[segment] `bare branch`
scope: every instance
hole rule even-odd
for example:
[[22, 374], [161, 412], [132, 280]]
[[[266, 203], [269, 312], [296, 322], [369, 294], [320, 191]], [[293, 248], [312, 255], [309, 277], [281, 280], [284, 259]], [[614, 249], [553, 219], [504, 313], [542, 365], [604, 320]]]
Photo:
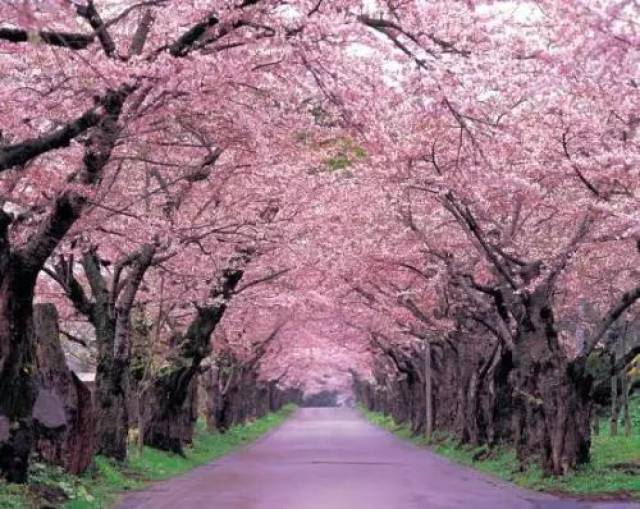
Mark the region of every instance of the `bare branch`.
[[604, 335], [623, 313], [640, 298], [640, 286], [624, 293], [618, 302], [612, 306], [612, 307], [602, 320], [599, 326], [585, 342], [584, 348], [581, 357], [586, 358], [593, 350]]
[[196, 42], [212, 27], [218, 24], [220, 20], [215, 13], [211, 12], [201, 21], [182, 34], [176, 41], [169, 46], [169, 53], [174, 57], [184, 57], [190, 52]]
[[111, 58], [115, 56], [116, 46], [114, 41], [108, 31], [106, 26], [94, 5], [93, 0], [87, 0], [87, 5], [78, 5], [76, 8], [78, 15], [87, 20], [95, 32], [106, 55]]
[[131, 45], [129, 49], [129, 57], [140, 55], [142, 52], [155, 18], [154, 17], [151, 10], [147, 9], [140, 21], [133, 37]]
[[84, 49], [94, 42], [95, 37], [94, 34], [88, 34], [61, 32], [45, 31], [31, 32], [23, 29], [15, 28], [0, 28], [0, 40], [3, 40], [14, 43], [25, 43], [37, 40], [49, 45], [67, 48], [73, 50], [79, 50]]
[[76, 119], [66, 124], [62, 127], [49, 134], [34, 138], [12, 145], [7, 145], [0, 147], [0, 172], [15, 167], [19, 167], [34, 158], [49, 151], [68, 146], [73, 139], [99, 123], [101, 117], [96, 108], [92, 108]]
[[458, 221], [478, 242], [486, 257], [503, 277], [512, 289], [516, 289], [517, 285], [508, 269], [498, 258], [493, 250], [484, 237], [484, 233], [479, 226], [469, 208], [458, 203], [451, 192], [447, 192], [445, 196], [441, 201], [445, 208], [451, 212]]
[[89, 344], [83, 339], [70, 333], [63, 330], [58, 331], [68, 339], [68, 340], [81, 345], [86, 348], [89, 348]]
[[575, 234], [556, 261], [555, 265], [550, 269], [549, 273], [542, 284], [546, 287], [547, 292], [551, 291], [555, 281], [565, 268], [579, 247], [581, 242], [588, 233], [592, 220], [591, 216], [588, 212], [583, 218]]
[[234, 295], [236, 295], [251, 287], [273, 280], [289, 272], [291, 269], [287, 268], [268, 275], [264, 277], [251, 281], [245, 284], [239, 288], [234, 291]]
[[585, 186], [588, 190], [598, 198], [603, 199], [604, 197], [600, 192], [585, 176], [577, 164], [575, 164], [570, 155], [568, 148], [568, 143], [567, 136], [569, 131], [568, 129], [563, 132], [562, 137], [562, 143], [563, 151], [566, 157], [571, 164], [574, 171], [579, 179]]

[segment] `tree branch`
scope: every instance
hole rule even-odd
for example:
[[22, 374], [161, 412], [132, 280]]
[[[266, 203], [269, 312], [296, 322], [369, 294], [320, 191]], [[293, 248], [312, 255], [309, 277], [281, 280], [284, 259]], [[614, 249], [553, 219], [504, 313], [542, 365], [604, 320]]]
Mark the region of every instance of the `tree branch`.
[[131, 263], [131, 269], [120, 297], [115, 301], [116, 331], [114, 339], [114, 359], [125, 360], [129, 356], [130, 343], [130, 313], [135, 298], [145, 273], [151, 264], [154, 255], [157, 248], [157, 244], [152, 243], [143, 245], [137, 256]]
[[458, 203], [451, 192], [447, 192], [445, 196], [441, 201], [446, 209], [449, 210], [462, 226], [477, 240], [483, 251], [488, 259], [502, 276], [512, 289], [516, 289], [517, 285], [509, 271], [500, 261], [497, 257], [494, 251], [485, 239], [483, 233], [475, 219], [469, 208]]
[[100, 267], [100, 263], [95, 249], [93, 247], [83, 253], [82, 265], [94, 298], [96, 303], [101, 307], [106, 306], [109, 301], [109, 295], [104, 277], [101, 272]]
[[238, 288], [234, 292], [234, 296], [249, 288], [256, 285], [273, 280], [287, 273], [291, 270], [287, 268], [276, 272], [255, 280], [253, 280], [245, 284]]
[[[118, 118], [126, 98], [136, 87], [126, 85], [117, 90], [110, 90], [102, 97], [98, 99], [98, 105], [74, 120], [67, 123], [60, 128], [49, 134], [27, 140], [16, 144], [0, 146], [0, 172], [25, 164], [30, 160], [49, 151], [68, 146], [72, 140], [89, 129], [100, 125], [99, 131], [113, 130], [111, 126]], [[90, 150], [85, 152], [85, 163], [89, 161], [87, 157]]]
[[285, 321], [278, 324], [265, 340], [261, 341], [254, 351], [252, 356], [245, 364], [248, 368], [253, 369], [266, 353], [267, 347], [278, 335], [280, 331], [286, 323]]
[[623, 294], [620, 299], [609, 311], [601, 321], [600, 325], [598, 327], [594, 332], [585, 342], [584, 348], [581, 357], [586, 358], [593, 350], [604, 335], [623, 313], [640, 298], [640, 286], [639, 286]]
[[74, 263], [72, 256], [68, 261], [62, 255], [54, 266], [53, 271], [45, 267], [44, 272], [54, 279], [59, 284], [78, 312], [90, 319], [93, 312], [93, 303], [88, 299], [82, 286], [74, 275], [73, 270]]
[[14, 43], [24, 43], [34, 41], [42, 42], [49, 45], [75, 50], [79, 50], [84, 49], [94, 42], [95, 37], [94, 34], [88, 34], [48, 31], [41, 31], [33, 32], [17, 28], [0, 28], [0, 40], [3, 40]]
[[174, 57], [182, 57], [187, 56], [195, 44], [207, 31], [209, 29], [219, 23], [219, 19], [215, 13], [211, 12], [208, 16], [185, 32], [173, 43], [169, 47], [169, 53]]
[[87, 0], [87, 4], [85, 6], [79, 5], [76, 8], [78, 15], [86, 19], [94, 30], [106, 55], [110, 58], [114, 57], [116, 50], [116, 46], [94, 4], [93, 0]]
[[49, 151], [68, 146], [73, 139], [99, 123], [102, 117], [98, 112], [96, 108], [92, 108], [76, 119], [66, 124], [62, 127], [49, 134], [34, 138], [12, 145], [5, 145], [0, 147], [0, 172], [26, 163], [33, 158]]
[[562, 137], [562, 143], [563, 151], [567, 159], [570, 163], [579, 180], [583, 183], [588, 190], [598, 198], [602, 199], [604, 198], [596, 187], [587, 179], [578, 166], [572, 159], [569, 152], [568, 148], [568, 144], [567, 135], [569, 131], [568, 129], [563, 132]]
[[[365, 15], [358, 16], [358, 21], [369, 27], [382, 33], [392, 40], [400, 48], [400, 44], [396, 37], [389, 33], [389, 30], [394, 30], [403, 35], [429, 54], [435, 56], [435, 53], [431, 50], [423, 47], [418, 37], [408, 32], [401, 26], [397, 23], [386, 19], [369, 17]], [[429, 40], [435, 44], [444, 52], [449, 53], [454, 53], [466, 57], [470, 55], [469, 51], [458, 49], [454, 43], [444, 40], [432, 34], [424, 34]], [[408, 53], [415, 59], [410, 50]], [[401, 49], [407, 53], [405, 50], [401, 47]]]
[[84, 197], [72, 191], [65, 191], [55, 201], [53, 208], [46, 218], [42, 221], [36, 231], [23, 248], [15, 253], [21, 256], [26, 267], [35, 275], [41, 270], [46, 261], [74, 223], [79, 218], [86, 201]]
[[129, 50], [129, 57], [136, 56], [141, 54], [147, 41], [148, 35], [155, 19], [152, 13], [151, 9], [147, 9], [139, 23], [135, 33], [134, 34]]
[[583, 218], [575, 234], [556, 261], [554, 265], [550, 270], [542, 285], [545, 289], [545, 291], [550, 292], [553, 286], [555, 281], [565, 268], [578, 248], [582, 240], [587, 234], [592, 221], [590, 215], [587, 213]]
[[60, 333], [64, 336], [69, 340], [75, 343], [77, 343], [81, 345], [86, 348], [90, 348], [87, 342], [83, 339], [70, 333], [60, 329]]

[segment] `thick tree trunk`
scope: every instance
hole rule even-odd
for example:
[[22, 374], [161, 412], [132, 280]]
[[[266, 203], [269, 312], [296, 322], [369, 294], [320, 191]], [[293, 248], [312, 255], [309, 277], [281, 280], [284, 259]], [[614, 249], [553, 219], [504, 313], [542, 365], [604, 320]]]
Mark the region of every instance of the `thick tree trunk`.
[[205, 418], [208, 430], [213, 432], [216, 428], [216, 413], [218, 392], [217, 389], [217, 369], [213, 366], [204, 372], [201, 378], [203, 387], [203, 391]]
[[[126, 459], [129, 424], [128, 403], [129, 385], [129, 366], [131, 350], [130, 338], [131, 332], [130, 316], [136, 294], [146, 271], [151, 264], [157, 247], [155, 244], [144, 244], [141, 249], [117, 264], [111, 291], [107, 290], [107, 284], [101, 273], [96, 251], [90, 250], [84, 254], [83, 261], [84, 270], [92, 290], [93, 302], [87, 303], [85, 297], [69, 287], [67, 291], [78, 310], [87, 314], [95, 329], [98, 354], [96, 373], [96, 392], [95, 396], [97, 424], [97, 452], [119, 461]], [[121, 284], [119, 278], [124, 266], [130, 266], [128, 275]]]
[[269, 411], [272, 412], [278, 411], [283, 405], [282, 400], [282, 392], [278, 386], [278, 382], [273, 380], [268, 382], [269, 390]]
[[[456, 410], [455, 419], [453, 425], [453, 430], [456, 437], [462, 443], [478, 444], [480, 435], [478, 423], [478, 412], [479, 408], [478, 399], [480, 379], [479, 375], [478, 358], [481, 353], [475, 346], [463, 340], [457, 360], [457, 376], [451, 392], [455, 392]], [[445, 401], [450, 400], [447, 394], [442, 395], [446, 397]]]
[[222, 356], [218, 361], [222, 364], [213, 370], [215, 377], [212, 383], [213, 390], [211, 394], [213, 397], [210, 402], [210, 420], [212, 428], [223, 434], [236, 424], [242, 423], [255, 414], [257, 401], [256, 388], [256, 374], [231, 356], [227, 357]]
[[[27, 479], [28, 459], [33, 440], [32, 411], [36, 398], [35, 379], [35, 342], [33, 336], [33, 299], [36, 280], [46, 261], [81, 214], [86, 202], [85, 197], [70, 189], [61, 192], [56, 198], [47, 216], [40, 221], [35, 231], [20, 249], [12, 250], [8, 233], [12, 218], [0, 208], [0, 472], [7, 480], [23, 482]], [[116, 141], [118, 130], [117, 123], [124, 102], [134, 88], [128, 86], [116, 91], [109, 91], [100, 101], [104, 110], [91, 132], [90, 141], [84, 154], [82, 167], [77, 174], [76, 181], [85, 185], [94, 185], [98, 183]], [[23, 162], [43, 152], [37, 151], [24, 158]]]
[[583, 375], [582, 370], [569, 362], [559, 344], [553, 321], [553, 311], [542, 296], [534, 294], [527, 302], [527, 315], [520, 325], [514, 353], [514, 368], [512, 375], [515, 407], [514, 411], [517, 455], [522, 465], [535, 458], [539, 460], [544, 471], [556, 475], [561, 475], [589, 461], [590, 435], [590, 404], [588, 398], [590, 382]]
[[93, 314], [93, 324], [95, 328], [98, 351], [96, 374], [95, 401], [97, 425], [97, 452], [108, 457], [121, 461], [126, 459], [128, 430], [128, 365], [114, 358], [114, 348], [116, 321], [106, 306], [101, 309], [96, 307]]
[[259, 383], [256, 393], [256, 412], [254, 416], [256, 418], [260, 418], [266, 415], [270, 411], [271, 403], [271, 389], [270, 384]]
[[527, 364], [533, 370], [542, 368], [538, 362], [529, 363], [525, 361], [516, 382], [517, 394], [516, 413], [516, 444], [520, 463], [528, 463], [533, 458], [538, 457], [544, 470], [555, 475], [562, 475], [589, 461], [590, 434], [589, 423], [589, 403], [583, 392], [580, 381], [567, 374], [569, 367], [566, 363], [559, 363], [554, 366], [547, 366], [538, 373], [531, 376], [522, 375]]
[[490, 353], [485, 345], [480, 354], [476, 349], [474, 356], [483, 355], [476, 361], [477, 367], [472, 371], [469, 379], [466, 397], [465, 428], [467, 441], [472, 445], [491, 444], [495, 442], [498, 431], [500, 414], [496, 406], [498, 402], [497, 383], [503, 388], [505, 383], [505, 374], [498, 375], [498, 369], [503, 361], [503, 346], [499, 343], [495, 343]]
[[487, 393], [484, 399], [483, 412], [485, 416], [486, 430], [486, 441], [489, 446], [493, 446], [500, 440], [506, 438], [510, 438], [510, 421], [508, 413], [511, 406], [511, 390], [508, 379], [512, 368], [511, 357], [511, 352], [501, 345], [498, 345], [486, 376], [487, 382]]
[[233, 426], [235, 417], [234, 415], [235, 411], [234, 405], [235, 395], [238, 389], [234, 386], [225, 391], [220, 391], [218, 399], [218, 404], [215, 411], [216, 428], [219, 432], [224, 433], [230, 429]]
[[32, 412], [36, 397], [35, 375], [36, 371], [36, 353], [33, 332], [33, 300], [36, 281], [39, 272], [53, 250], [79, 216], [85, 200], [71, 191], [58, 197], [49, 215], [43, 220], [34, 234], [21, 250], [12, 251], [8, 238], [8, 231], [12, 218], [0, 209], [0, 473], [5, 479], [16, 482], [26, 482], [29, 455], [33, 442]]
[[98, 442], [97, 449], [100, 454], [121, 461], [126, 459], [128, 430], [129, 425], [127, 401], [128, 385], [127, 366], [109, 359], [103, 358], [97, 369], [96, 378], [96, 392], [95, 399], [96, 403], [97, 435]]
[[34, 307], [34, 329], [37, 342], [38, 394], [34, 407], [34, 419], [36, 435], [36, 452], [49, 463], [60, 465], [72, 474], [80, 474], [88, 467], [92, 460], [95, 446], [95, 419], [89, 389], [68, 369], [59, 339], [58, 318], [57, 310], [53, 304], [39, 304]]
[[197, 411], [194, 412], [194, 402], [197, 397], [197, 380], [195, 376], [193, 367], [178, 368], [156, 377], [153, 383], [143, 394], [141, 404], [143, 411], [143, 438], [144, 444], [158, 449], [170, 451], [179, 454], [183, 454], [183, 447], [191, 443], [193, 436], [193, 425], [197, 416]]
[[250, 259], [250, 253], [242, 251], [230, 260], [229, 268], [225, 270], [211, 292], [211, 296], [219, 301], [210, 306], [197, 309], [197, 313], [184, 336], [179, 339], [180, 348], [170, 366], [160, 373], [151, 385], [145, 397], [150, 403], [145, 406], [148, 413], [144, 417], [143, 439], [145, 444], [157, 448], [182, 453], [182, 449], [185, 444], [184, 435], [192, 436], [192, 424], [185, 420], [185, 402], [194, 378], [200, 370], [200, 364], [211, 352], [211, 335], [224, 314], [233, 291], [241, 280], [244, 273], [244, 268]]
[[213, 367], [208, 374], [209, 379], [206, 386], [207, 387], [206, 406], [207, 410], [207, 423], [209, 430], [224, 433], [230, 428], [233, 419], [232, 410], [232, 398], [235, 387], [235, 374], [233, 371], [225, 376], [221, 373], [219, 367]]
[[472, 445], [479, 445], [481, 440], [481, 432], [479, 424], [479, 419], [480, 415], [479, 408], [479, 396], [481, 379], [478, 370], [474, 369], [469, 379], [466, 394], [465, 428], [466, 432], [466, 441]]
[[0, 471], [9, 482], [25, 482], [27, 477], [28, 459], [33, 440], [32, 411], [37, 393], [34, 376], [36, 372], [35, 345], [32, 332], [33, 326], [32, 310], [33, 290], [33, 278], [23, 278], [19, 260], [13, 258], [9, 264], [8, 270], [0, 280]]

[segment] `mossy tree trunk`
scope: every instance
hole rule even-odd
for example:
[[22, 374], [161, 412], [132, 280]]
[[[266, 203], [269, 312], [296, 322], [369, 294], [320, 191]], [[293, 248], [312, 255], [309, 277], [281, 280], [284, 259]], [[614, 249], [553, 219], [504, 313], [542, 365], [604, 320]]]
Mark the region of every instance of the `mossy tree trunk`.
[[589, 461], [590, 437], [590, 404], [589, 397], [590, 383], [579, 366], [572, 364], [566, 357], [558, 341], [553, 314], [546, 292], [541, 291], [532, 295], [525, 301], [526, 311], [519, 325], [514, 354], [514, 367], [512, 374], [515, 407], [514, 412], [517, 454], [521, 463], [525, 464], [533, 458], [538, 458], [544, 470], [555, 475], [564, 474]]
[[[45, 263], [82, 213], [86, 203], [85, 197], [74, 190], [65, 189], [53, 199], [49, 212], [39, 223], [26, 244], [18, 249], [13, 249], [8, 238], [13, 217], [0, 209], [0, 474], [9, 481], [25, 482], [27, 476], [28, 460], [33, 440], [32, 411], [36, 395], [34, 378], [35, 374], [35, 343], [33, 337], [33, 299], [36, 280]], [[90, 133], [80, 168], [74, 173], [73, 182], [87, 186], [97, 185], [109, 160], [119, 132], [118, 121], [125, 101], [136, 87], [124, 86], [117, 90], [110, 90], [97, 100], [102, 110]]]
[[137, 292], [147, 270], [153, 263], [158, 244], [150, 243], [117, 261], [110, 282], [101, 270], [101, 262], [94, 247], [83, 254], [82, 264], [90, 289], [90, 298], [85, 292], [83, 287], [75, 277], [73, 259], [66, 260], [61, 257], [51, 274], [62, 287], [78, 312], [82, 313], [94, 327], [98, 352], [97, 358], [95, 400], [97, 423], [97, 453], [121, 461], [126, 458], [129, 423], [128, 409], [129, 369], [131, 346], [131, 313]]
[[57, 198], [50, 214], [41, 224], [37, 232], [23, 248], [16, 250], [11, 249], [8, 232], [13, 218], [0, 209], [0, 474], [6, 479], [13, 482], [25, 482], [27, 477], [28, 461], [33, 442], [33, 427], [32, 412], [36, 397], [35, 375], [36, 371], [36, 355], [33, 331], [33, 299], [37, 277], [45, 262], [60, 241], [78, 218], [84, 205], [84, 198], [72, 192], [67, 192]]
[[217, 352], [214, 365], [209, 374], [209, 387], [207, 415], [209, 427], [223, 433], [236, 424], [244, 422], [249, 418], [256, 417], [259, 407], [263, 405], [268, 408], [273, 405], [268, 401], [263, 402], [259, 400], [261, 393], [268, 399], [270, 390], [262, 390], [262, 384], [258, 379], [258, 366], [260, 361], [266, 353], [268, 345], [276, 338], [283, 324], [276, 326], [267, 338], [257, 344], [248, 359], [241, 361], [230, 351]]
[[170, 361], [170, 365], [157, 374], [143, 396], [144, 417], [142, 430], [144, 443], [155, 448], [181, 453], [185, 444], [185, 436], [192, 434], [191, 426], [185, 423], [185, 403], [195, 376], [199, 373], [201, 362], [212, 352], [211, 335], [222, 318], [232, 297], [234, 291], [244, 275], [244, 269], [251, 259], [252, 252], [245, 250], [237, 253], [229, 262], [228, 266], [219, 277], [211, 290], [211, 297], [214, 303], [208, 306], [198, 308], [195, 316], [183, 337], [176, 338], [178, 346], [177, 351]]

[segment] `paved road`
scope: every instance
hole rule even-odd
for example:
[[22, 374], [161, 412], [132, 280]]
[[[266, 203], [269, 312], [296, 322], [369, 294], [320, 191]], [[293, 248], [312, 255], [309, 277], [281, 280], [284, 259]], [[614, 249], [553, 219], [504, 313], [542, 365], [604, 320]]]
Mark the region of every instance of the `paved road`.
[[176, 479], [157, 484], [147, 490], [130, 494], [122, 502], [119, 509], [463, 509], [623, 509], [640, 508], [640, 504], [624, 503], [593, 503], [568, 501], [520, 489], [449, 462], [429, 452], [401, 441], [392, 435], [365, 422], [351, 409], [302, 409], [276, 431], [249, 447]]

